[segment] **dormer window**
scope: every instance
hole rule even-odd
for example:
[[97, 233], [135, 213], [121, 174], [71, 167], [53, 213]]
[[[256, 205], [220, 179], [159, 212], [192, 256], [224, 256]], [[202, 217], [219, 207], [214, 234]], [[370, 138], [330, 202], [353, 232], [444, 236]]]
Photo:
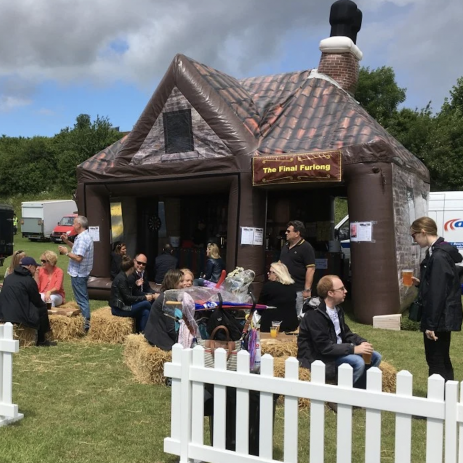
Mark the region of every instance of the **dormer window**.
[[185, 110], [181, 110], [163, 113], [165, 148], [165, 153], [170, 154], [194, 151], [191, 110], [186, 108]]

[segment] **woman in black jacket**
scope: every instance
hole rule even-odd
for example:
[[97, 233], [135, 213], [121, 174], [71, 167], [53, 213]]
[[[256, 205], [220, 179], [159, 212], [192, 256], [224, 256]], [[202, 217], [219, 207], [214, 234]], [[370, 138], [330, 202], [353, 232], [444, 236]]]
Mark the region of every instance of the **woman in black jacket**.
[[420, 278], [413, 278], [415, 283], [419, 288], [419, 294], [423, 307], [421, 322], [421, 329], [424, 333], [424, 343], [426, 358], [429, 369], [429, 376], [436, 373], [441, 375], [446, 380], [454, 380], [454, 373], [449, 354], [451, 335], [451, 331], [461, 331], [462, 316], [461, 289], [458, 272], [454, 263], [462, 262], [462, 257], [456, 248], [437, 236], [437, 226], [433, 219], [425, 216], [414, 221], [411, 226], [411, 236], [421, 248], [428, 247], [425, 257], [420, 266]]
[[134, 261], [130, 256], [122, 255], [121, 270], [112, 283], [109, 304], [113, 315], [123, 317], [131, 317], [135, 318], [137, 332], [143, 332], [147, 323], [151, 307], [151, 302], [154, 298], [152, 294], [133, 295], [131, 286], [130, 286], [128, 277], [134, 272]]
[[275, 262], [271, 264], [268, 274], [268, 280], [264, 285], [260, 294], [259, 303], [276, 307], [276, 309], [264, 310], [260, 312], [262, 316], [261, 321], [261, 332], [269, 332], [273, 321], [281, 321], [280, 331], [292, 331], [296, 330], [299, 324], [296, 311], [296, 290], [294, 285], [294, 281], [291, 277], [285, 264], [279, 262]]
[[155, 346], [163, 350], [168, 351], [172, 350], [173, 345], [177, 342], [177, 334], [175, 328], [175, 320], [171, 317], [166, 315], [163, 310], [164, 294], [166, 290], [183, 288], [183, 272], [178, 269], [170, 269], [165, 275], [160, 289], [160, 293], [156, 300], [153, 304], [145, 331], [145, 337], [151, 345]]

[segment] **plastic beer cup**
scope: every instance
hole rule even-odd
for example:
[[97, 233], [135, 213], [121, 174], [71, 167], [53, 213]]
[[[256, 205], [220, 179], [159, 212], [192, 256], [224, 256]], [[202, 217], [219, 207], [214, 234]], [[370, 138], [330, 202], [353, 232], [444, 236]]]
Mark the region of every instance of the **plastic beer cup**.
[[277, 338], [278, 333], [279, 329], [279, 327], [277, 326], [273, 326], [271, 327], [270, 328], [270, 334], [271, 338]]
[[372, 355], [371, 353], [369, 354], [362, 354], [362, 357], [366, 365], [370, 365], [371, 363]]
[[409, 269], [405, 269], [407, 270], [402, 270], [402, 281], [404, 286], [408, 287], [412, 286], [413, 282], [412, 280], [413, 274], [413, 270]]

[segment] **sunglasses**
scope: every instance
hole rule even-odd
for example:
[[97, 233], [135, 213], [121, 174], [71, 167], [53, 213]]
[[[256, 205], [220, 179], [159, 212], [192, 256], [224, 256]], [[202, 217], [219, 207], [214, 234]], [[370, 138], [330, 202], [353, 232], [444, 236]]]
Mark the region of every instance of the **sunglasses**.
[[41, 262], [42, 264], [47, 263], [50, 261], [42, 259], [41, 258]]
[[24, 252], [23, 250], [19, 250], [15, 252], [15, 256], [16, 255], [20, 254]]
[[286, 230], [285, 233], [288, 234], [286, 233], [291, 233], [291, 230]]
[[142, 266], [146, 266], [147, 264], [146, 262], [142, 262], [137, 260], [136, 262], [137, 264]]

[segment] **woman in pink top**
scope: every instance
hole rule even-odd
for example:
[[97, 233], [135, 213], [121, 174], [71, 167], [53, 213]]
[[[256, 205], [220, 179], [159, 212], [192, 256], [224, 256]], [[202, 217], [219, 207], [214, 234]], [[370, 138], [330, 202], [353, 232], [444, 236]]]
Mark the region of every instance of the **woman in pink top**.
[[38, 275], [38, 281], [37, 281], [42, 300], [46, 302], [51, 302], [53, 307], [57, 307], [65, 302], [65, 294], [63, 284], [64, 274], [62, 269], [56, 266], [57, 260], [57, 254], [52, 251], [45, 251], [41, 257], [41, 261], [42, 265], [39, 270]]

